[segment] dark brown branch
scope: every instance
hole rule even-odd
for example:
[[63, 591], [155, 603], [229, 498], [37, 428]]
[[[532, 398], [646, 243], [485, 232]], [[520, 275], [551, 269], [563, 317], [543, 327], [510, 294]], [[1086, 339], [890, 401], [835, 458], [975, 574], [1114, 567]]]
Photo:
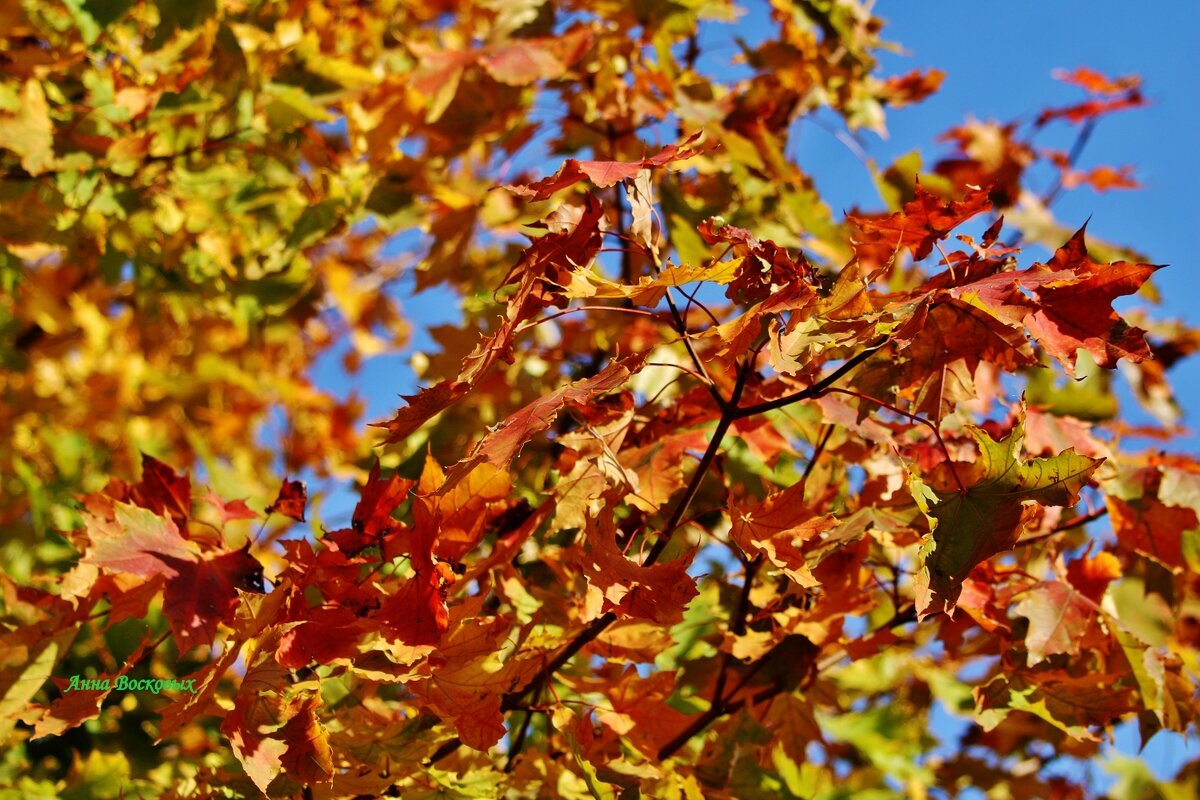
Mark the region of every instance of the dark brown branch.
[[[830, 385], [862, 362], [883, 345], [882, 341], [852, 358], [828, 376], [802, 392], [803, 397], [784, 398], [755, 406], [740, 409], [738, 405], [761, 348], [762, 343], [742, 363], [730, 398], [722, 407], [722, 413], [708, 446], [688, 485], [643, 563], [647, 568], [658, 561], [697, 494], [710, 467], [714, 461], [726, 434], [734, 421], [751, 416], [761, 410], [779, 408], [797, 400], [817, 396]], [[541, 670], [535, 678], [523, 687], [505, 695], [501, 704], [501, 711], [511, 711], [520, 707], [524, 698], [532, 691], [538, 691], [549, 682], [555, 673], [618, 619], [610, 610], [589, 624]], [[429, 763], [433, 764], [457, 750], [462, 741], [453, 738], [431, 755]], [[713, 707], [724, 709], [706, 722], [705, 726], [718, 716], [741, 707], [743, 700], [733, 706], [723, 704]], [[664, 752], [673, 753], [682, 743], [672, 749], [664, 748]], [[757, 666], [751, 668], [751, 675], [757, 670]]]
[[535, 712], [531, 709], [526, 709], [526, 714], [515, 738], [512, 746], [508, 754], [504, 769], [504, 773], [510, 773], [515, 765], [516, 760], [523, 748]]
[[670, 287], [664, 294], [674, 323], [674, 327], [684, 345], [687, 352], [697, 370], [705, 379], [706, 385], [710, 393], [719, 406], [724, 410], [726, 402], [719, 392], [693, 347], [690, 339], [690, 335], [685, 322], [676, 305], [671, 294]]
[[[746, 619], [749, 612], [750, 601], [749, 597], [755, 576], [762, 562], [762, 555], [760, 554], [746, 564], [744, 580], [736, 609], [730, 623], [730, 630], [735, 635], [741, 635], [745, 633], [746, 627]], [[722, 697], [729, 669], [732, 665], [734, 655], [729, 651], [724, 651], [712, 697], [712, 702], [715, 706]]]
[[432, 765], [453, 753], [462, 745], [462, 741], [458, 737], [454, 737], [446, 742], [433, 753], [428, 760], [427, 765]]
[[807, 464], [799, 482], [803, 487], [807, 482], [820, 456], [823, 452], [834, 430], [834, 425], [830, 424], [826, 424], [822, 435], [814, 449], [814, 451]]
[[793, 394], [745, 407], [736, 409], [734, 418], [741, 419], [785, 407], [797, 402], [818, 397], [834, 383], [865, 361], [886, 343], [882, 341], [869, 347], [851, 358], [827, 376], [809, 387]]
[[1078, 527], [1099, 519], [1107, 515], [1109, 509], [1105, 506], [1086, 514], [1079, 515], [1056, 526], [1052, 530], [1019, 540], [1013, 547], [1024, 546], [1042, 541], [1074, 528]]
[[746, 384], [749, 375], [753, 370], [753, 360], [748, 358], [740, 370], [730, 398], [722, 413], [708, 446], [685, 491], [644, 562], [645, 567], [654, 564], [662, 554], [700, 487], [709, 468], [714, 461], [725, 436], [733, 422], [738, 418], [737, 406]]
[[1095, 129], [1097, 120], [1091, 117], [1082, 125], [1068, 155], [1066, 167], [1059, 171], [1054, 183], [1042, 198], [1042, 205], [1048, 207], [1054, 203], [1064, 188], [1064, 177], [1067, 170], [1074, 168]]
[[[764, 688], [749, 699], [731, 700], [727, 698], [720, 700], [715, 700], [708, 710], [702, 713], [683, 730], [659, 750], [658, 756], [659, 760], [665, 760], [683, 747], [695, 736], [701, 733], [716, 720], [725, 715], [734, 713], [747, 705], [756, 705], [783, 692], [785, 688], [777, 683]], [[912, 605], [900, 610], [879, 630], [898, 627], [916, 620], [915, 609]], [[773, 649], [755, 663], [735, 688], [729, 694], [729, 698], [738, 694], [754, 674], [758, 672], [777, 651]]]

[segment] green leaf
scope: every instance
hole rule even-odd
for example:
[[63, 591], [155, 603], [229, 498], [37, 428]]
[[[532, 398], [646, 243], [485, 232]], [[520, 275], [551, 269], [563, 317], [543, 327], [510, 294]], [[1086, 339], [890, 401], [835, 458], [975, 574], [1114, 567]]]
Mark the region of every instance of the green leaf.
[[921, 617], [943, 610], [953, 612], [963, 582], [978, 564], [1012, 547], [1020, 536], [1024, 514], [1031, 503], [1072, 507], [1077, 501], [1079, 491], [1102, 461], [1077, 454], [1072, 448], [1056, 456], [1023, 462], [1019, 458], [1024, 432], [1023, 415], [1014, 430], [998, 443], [978, 427], [966, 426], [980, 448], [980, 460], [968, 466], [958, 461], [952, 464], [965, 488], [938, 492], [913, 475], [912, 492], [932, 528], [920, 551], [923, 568], [915, 580], [918, 612]]

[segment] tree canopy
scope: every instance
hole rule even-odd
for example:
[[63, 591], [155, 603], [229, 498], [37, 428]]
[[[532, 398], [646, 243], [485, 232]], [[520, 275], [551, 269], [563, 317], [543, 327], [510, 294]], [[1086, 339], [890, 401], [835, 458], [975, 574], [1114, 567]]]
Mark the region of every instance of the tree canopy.
[[[1056, 76], [1077, 88], [1079, 101], [1013, 122], [966, 120], [946, 131], [932, 160], [915, 151], [888, 165], [861, 156], [878, 194], [836, 212], [824, 201], [794, 143], [803, 129], [835, 114], [840, 137], [885, 130], [887, 110], [922, 102], [945, 78], [936, 68], [885, 74], [886, 24], [861, 0], [770, 0], [770, 30], [748, 37], [730, 0], [377, 0], [27, 0], [0, 10], [0, 527], [0, 792], [5, 797], [960, 797], [1087, 797], [1092, 787], [1056, 766], [1095, 757], [1116, 724], [1136, 724], [1141, 740], [1195, 730], [1200, 651], [1200, 462], [1171, 448], [1180, 414], [1166, 371], [1200, 346], [1196, 330], [1157, 317], [1152, 257], [1051, 211], [1064, 191], [1135, 188], [1129, 168], [1087, 164], [1084, 147], [1097, 123], [1145, 104], [1140, 79], [1079, 68]], [[456, 299], [461, 311], [412, 362], [422, 384], [385, 419], [364, 418], [362, 399], [314, 380], [317, 361], [340, 355], [347, 372], [408, 342], [423, 292]], [[1160, 785], [1134, 760], [1122, 766], [1120, 797], [1194, 797], [1200, 763]], [[346, 519], [322, 513], [311, 485], [353, 487], [356, 507]], [[935, 721], [948, 713], [970, 725], [944, 742]], [[1069, 152], [1043, 143], [1048, 130], [1074, 132]], [[1142, 405], [1156, 424], [1135, 426], [1122, 396]]]

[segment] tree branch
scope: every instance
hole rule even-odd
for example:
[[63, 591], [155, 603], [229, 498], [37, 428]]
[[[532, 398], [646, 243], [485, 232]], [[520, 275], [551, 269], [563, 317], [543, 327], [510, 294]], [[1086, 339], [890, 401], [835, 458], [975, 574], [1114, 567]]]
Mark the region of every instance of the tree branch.
[[[695, 719], [683, 730], [659, 750], [658, 755], [659, 760], [664, 760], [670, 757], [720, 717], [736, 712], [747, 705], [756, 705], [783, 692], [784, 688], [777, 683], [763, 689], [749, 699], [730, 700], [729, 698], [714, 701], [710, 708]], [[889, 622], [876, 631], [893, 628], [916, 620], [915, 607], [909, 606], [904, 609], [898, 610]], [[772, 649], [751, 667], [751, 671], [730, 693], [730, 697], [737, 694], [754, 674], [761, 669], [777, 650]], [[818, 672], [828, 667], [829, 659], [818, 664]], [[841, 653], [832, 663], [839, 662], [845, 653]]]
[[736, 409], [734, 418], [741, 419], [784, 407], [800, 401], [818, 397], [823, 393], [835, 382], [865, 361], [886, 343], [886, 339], [869, 347], [848, 360], [823, 379], [799, 392], [772, 400]]
[[737, 417], [737, 406], [746, 384], [749, 374], [753, 369], [753, 360], [748, 358], [739, 371], [737, 379], [728, 403], [723, 407], [722, 414], [707, 448], [683, 495], [644, 562], [644, 567], [656, 563], [668, 544], [671, 537], [698, 491], [709, 468], [714, 460], [728, 430]]
[[1039, 542], [1057, 535], [1068, 530], [1078, 527], [1099, 519], [1107, 515], [1108, 511], [1106, 505], [1101, 508], [1083, 515], [1079, 515], [1060, 524], [1051, 530], [1017, 541], [1013, 547], [1020, 547]]

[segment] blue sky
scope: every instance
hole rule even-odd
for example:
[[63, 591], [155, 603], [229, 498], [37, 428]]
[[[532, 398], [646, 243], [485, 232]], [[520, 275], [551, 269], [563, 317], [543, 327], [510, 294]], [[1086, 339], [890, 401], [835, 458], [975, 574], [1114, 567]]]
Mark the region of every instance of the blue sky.
[[[858, 136], [859, 143], [881, 166], [914, 149], [921, 149], [927, 166], [949, 150], [934, 141], [938, 134], [972, 116], [984, 120], [1030, 119], [1043, 107], [1067, 105], [1084, 99], [1081, 90], [1052, 79], [1053, 70], [1088, 66], [1110, 76], [1136, 73], [1142, 76], [1148, 107], [1111, 115], [1100, 122], [1077, 166], [1132, 164], [1143, 189], [1098, 194], [1084, 187], [1064, 194], [1053, 208], [1061, 223], [1073, 229], [1090, 219], [1088, 233], [1145, 253], [1151, 263], [1171, 265], [1154, 276], [1165, 298], [1154, 316], [1182, 318], [1200, 327], [1200, 291], [1196, 291], [1192, 253], [1196, 214], [1193, 197], [1200, 168], [1196, 139], [1200, 121], [1200, 3], [1190, 1], [1133, 5], [1113, 0], [1084, 3], [1012, 1], [999, 4], [938, 0], [887, 0], [876, 4], [875, 13], [886, 20], [885, 38], [903, 45], [907, 54], [883, 56], [885, 74], [900, 74], [917, 67], [937, 67], [948, 74], [940, 92], [917, 106], [888, 112], [888, 139], [869, 133]], [[422, 327], [457, 320], [454, 304], [443, 292], [400, 297], [416, 331], [406, 352], [368, 360], [360, 374], [348, 380], [336, 366], [336, 358], [326, 359], [315, 375], [317, 382], [340, 393], [354, 389], [368, 402], [367, 422], [387, 418], [399, 402], [397, 394], [415, 389], [415, 379], [407, 364], [413, 353], [432, 345]], [[799, 157], [834, 210], [878, 206], [878, 196], [868, 174], [851, 151], [822, 126], [801, 124]], [[1200, 748], [1175, 735], [1159, 735], [1142, 756], [1159, 776], [1171, 775], [1184, 760], [1200, 755]], [[762, 35], [765, 13], [759, 4], [745, 3], [750, 12], [737, 26], [711, 28], [704, 41], [727, 59], [737, 53], [733, 34], [753, 41]], [[1178, 364], [1170, 374], [1190, 430], [1195, 430], [1200, 412], [1200, 358]], [[354, 501], [348, 493], [334, 491], [326, 500], [323, 516], [335, 524], [347, 520]], [[1041, 144], [1067, 150], [1074, 139], [1075, 127], [1057, 122], [1040, 139]], [[1117, 751], [1136, 753], [1137, 731], [1127, 726], [1117, 731]], [[1171, 447], [1197, 453], [1200, 439], [1193, 433], [1172, 442]], [[938, 735], [953, 734], [955, 722], [942, 714]], [[1107, 782], [1092, 770], [1093, 787]], [[1122, 390], [1122, 408], [1130, 409], [1128, 392]], [[1117, 306], [1146, 305], [1139, 297]], [[1033, 249], [1021, 263], [1044, 255]], [[550, 162], [543, 171], [552, 172], [559, 164]]]

